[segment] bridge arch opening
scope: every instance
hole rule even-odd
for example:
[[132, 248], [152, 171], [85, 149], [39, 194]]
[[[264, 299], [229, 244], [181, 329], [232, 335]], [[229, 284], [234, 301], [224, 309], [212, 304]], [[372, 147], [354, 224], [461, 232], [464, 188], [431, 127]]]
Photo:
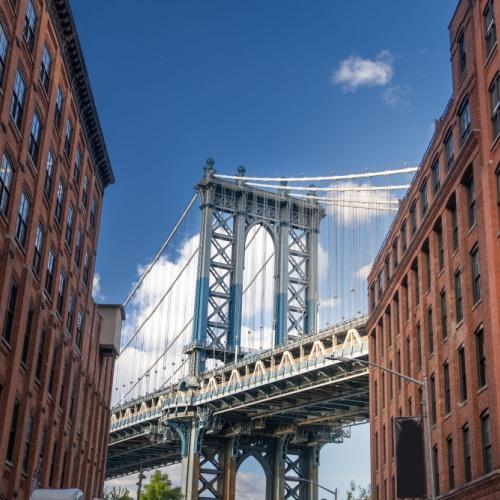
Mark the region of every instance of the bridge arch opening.
[[242, 315], [240, 343], [242, 349], [252, 352], [258, 351], [272, 347], [274, 331], [275, 264], [275, 244], [270, 231], [264, 224], [259, 223], [250, 227], [246, 234], [242, 293]]
[[236, 489], [235, 498], [242, 500], [267, 500], [269, 493], [269, 479], [263, 466], [259, 461], [257, 456], [250, 454], [240, 463], [237, 471], [236, 478]]

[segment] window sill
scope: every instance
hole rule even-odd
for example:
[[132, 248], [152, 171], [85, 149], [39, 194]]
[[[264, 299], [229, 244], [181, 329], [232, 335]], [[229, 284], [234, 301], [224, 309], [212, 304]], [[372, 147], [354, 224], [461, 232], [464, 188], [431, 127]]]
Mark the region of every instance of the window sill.
[[464, 321], [462, 318], [456, 325], [455, 329], [456, 331], [460, 329], [464, 322]]
[[482, 298], [481, 298], [473, 305], [471, 310], [474, 311], [480, 306], [482, 302]]
[[461, 408], [465, 407], [467, 404], [467, 399], [462, 401], [461, 400], [458, 404], [458, 407]]
[[451, 255], [452, 259], [453, 258], [457, 255], [459, 250], [458, 245], [457, 248], [454, 249], [452, 254]]
[[0, 350], [5, 351], [3, 352], [7, 355], [9, 355], [12, 350], [12, 347], [8, 341], [2, 336], [2, 337], [0, 340]]
[[490, 151], [491, 151], [495, 150], [497, 146], [500, 142], [500, 132], [493, 141], [490, 147]]
[[497, 50], [498, 41], [497, 40], [491, 49], [490, 52], [487, 57], [486, 61], [484, 65], [484, 68], [487, 68], [493, 58], [493, 57]]
[[474, 230], [477, 226], [477, 221], [468, 229], [467, 236], [467, 237], [470, 236], [470, 235]]
[[444, 265], [443, 268], [440, 269], [438, 274], [438, 278], [442, 278], [440, 277], [443, 276], [444, 272]]
[[444, 345], [448, 340], [448, 335], [445, 336], [447, 337], [442, 338], [441, 341], [441, 345]]
[[444, 419], [445, 421], [449, 419], [451, 416], [451, 411], [449, 411], [449, 412], [445, 414]]
[[17, 125], [12, 117], [13, 116], [9, 114], [9, 125], [13, 133], [16, 140], [16, 142], [20, 143], [22, 140], [21, 132], [20, 131]]
[[488, 388], [487, 384], [484, 385], [477, 390], [476, 394], [478, 395], [486, 391]]

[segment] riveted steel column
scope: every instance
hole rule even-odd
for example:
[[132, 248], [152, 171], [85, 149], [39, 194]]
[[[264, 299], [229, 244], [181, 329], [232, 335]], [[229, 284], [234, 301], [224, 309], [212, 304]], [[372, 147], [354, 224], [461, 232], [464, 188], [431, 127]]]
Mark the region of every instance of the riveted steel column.
[[222, 455], [222, 466], [223, 470], [222, 483], [218, 488], [221, 493], [222, 500], [235, 500], [236, 480], [236, 461], [233, 452], [234, 442], [234, 438], [231, 438], [226, 441]]
[[197, 500], [198, 496], [198, 490], [200, 470], [200, 457], [198, 452], [197, 454], [197, 439], [198, 427], [195, 422], [191, 422], [187, 431], [187, 453], [183, 454], [182, 458], [181, 489], [183, 498], [193, 500]]
[[272, 484], [270, 490], [270, 500], [284, 500], [285, 488], [284, 456], [286, 444], [284, 438], [277, 438], [274, 448], [273, 467], [273, 473], [271, 478]]
[[[193, 328], [193, 343], [202, 345], [206, 343], [208, 312], [209, 287], [212, 238], [213, 200], [214, 191], [210, 183], [211, 177], [215, 171], [213, 167], [214, 161], [208, 158], [203, 182], [197, 187], [201, 198], [201, 225], [198, 260], [198, 275], [197, 279]], [[206, 355], [203, 350], [200, 351], [195, 349], [191, 355], [190, 366], [190, 374], [195, 375], [204, 370]]]
[[317, 331], [318, 294], [318, 255], [319, 233], [319, 219], [313, 214], [310, 216], [314, 218], [313, 227], [307, 232], [307, 245], [309, 257], [307, 263], [307, 272], [308, 282], [306, 302], [306, 312], [304, 320], [304, 333], [309, 334]]
[[278, 232], [277, 265], [277, 283], [275, 295], [275, 345], [281, 345], [286, 341], [287, 335], [288, 297], [288, 281], [289, 275], [288, 271], [289, 261], [289, 242], [290, 208], [287, 193], [282, 193], [283, 199], [280, 209], [280, 219]]
[[307, 447], [304, 453], [304, 465], [303, 469], [307, 479], [306, 488], [307, 493], [306, 498], [308, 500], [318, 500], [319, 459], [319, 455], [320, 451], [319, 447]]
[[[241, 340], [240, 336], [241, 332], [242, 310], [243, 276], [244, 266], [246, 227], [245, 223], [246, 219], [245, 213], [247, 194], [242, 190], [239, 194], [235, 218], [234, 227], [233, 257], [234, 267], [231, 279], [230, 294], [229, 324], [228, 347], [235, 349], [235, 357], [240, 346]], [[239, 167], [238, 172], [239, 176], [243, 177], [245, 171], [244, 167]], [[244, 182], [240, 181], [240, 185]]]

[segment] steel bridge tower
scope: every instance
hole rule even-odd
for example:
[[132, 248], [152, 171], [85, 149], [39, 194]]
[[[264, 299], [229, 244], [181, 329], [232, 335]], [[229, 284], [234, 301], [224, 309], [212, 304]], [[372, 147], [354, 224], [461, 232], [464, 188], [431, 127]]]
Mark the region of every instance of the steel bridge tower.
[[[326, 213], [316, 202], [290, 196], [285, 191], [273, 192], [253, 188], [245, 183], [245, 170], [242, 166], [237, 171], [242, 180], [231, 182], [217, 177], [213, 160], [208, 159], [204, 171], [204, 178], [196, 187], [201, 200], [201, 222], [199, 256], [192, 343], [184, 349], [190, 356], [190, 376], [179, 384], [180, 389], [187, 391], [197, 388], [198, 377], [206, 368], [207, 360], [236, 361], [242, 357], [241, 341], [243, 278], [246, 239], [249, 232], [256, 225], [264, 225], [273, 241], [275, 258], [274, 283], [273, 348], [317, 331], [318, 287], [318, 243], [319, 223]], [[289, 438], [258, 436], [218, 438], [215, 444], [206, 438], [210, 430], [207, 414], [199, 411], [181, 425], [172, 424], [179, 434], [182, 444], [182, 488], [185, 499], [208, 498], [234, 499], [237, 468], [248, 455], [253, 454], [263, 467], [267, 478], [267, 499], [317, 499], [317, 477], [319, 461], [319, 446], [298, 446], [289, 444]]]

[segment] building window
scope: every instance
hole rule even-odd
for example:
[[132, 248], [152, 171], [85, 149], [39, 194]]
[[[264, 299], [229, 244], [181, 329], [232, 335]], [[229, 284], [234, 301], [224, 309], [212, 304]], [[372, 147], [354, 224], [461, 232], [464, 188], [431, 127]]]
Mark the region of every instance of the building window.
[[50, 200], [51, 192], [52, 192], [53, 176], [54, 161], [52, 152], [49, 149], [47, 157], [46, 170], [44, 184], [44, 193], [47, 199]]
[[433, 164], [431, 168], [431, 173], [432, 191], [434, 195], [439, 191], [440, 187], [440, 182], [439, 163], [439, 159], [436, 159]]
[[35, 35], [37, 20], [37, 16], [31, 0], [29, 0], [26, 11], [25, 18], [25, 22], [23, 32], [23, 36], [26, 43], [31, 53], [34, 47]]
[[386, 284], [387, 286], [390, 280], [390, 257], [391, 256], [387, 255], [384, 262], [384, 265], [385, 279]]
[[28, 312], [25, 333], [23, 342], [23, 346], [21, 354], [21, 362], [25, 365], [27, 364], [28, 360], [29, 351], [33, 321], [34, 314], [34, 310], [31, 306]]
[[421, 327], [419, 322], [416, 327], [416, 354], [417, 370], [420, 370], [422, 366], [422, 348], [421, 331]]
[[73, 177], [74, 182], [78, 187], [78, 185], [80, 178], [81, 165], [82, 153], [80, 147], [78, 147], [77, 150], [75, 159]]
[[447, 438], [447, 444], [448, 466], [448, 481], [450, 490], [455, 488], [454, 462], [453, 445], [453, 440], [450, 434]]
[[11, 164], [10, 159], [5, 152], [2, 157], [2, 162], [0, 170], [0, 213], [7, 217], [8, 207], [10, 198], [12, 181], [13, 177], [13, 169]]
[[422, 219], [424, 217], [428, 210], [428, 204], [427, 185], [427, 181], [425, 181], [420, 188], [419, 192], [420, 198], [420, 205]]
[[416, 260], [413, 263], [412, 267], [413, 271], [413, 276], [415, 291], [415, 303], [417, 307], [419, 305], [420, 293], [419, 279], [418, 264]]
[[480, 269], [479, 250], [477, 245], [471, 252], [471, 260], [472, 282], [472, 290], [473, 304], [476, 304], [480, 300], [481, 296], [481, 276]]
[[75, 264], [78, 269], [80, 266], [81, 261], [82, 249], [83, 238], [81, 230], [78, 230], [76, 241], [75, 254]]
[[415, 235], [417, 228], [416, 205], [415, 201], [411, 204], [410, 211], [410, 226], [411, 234], [412, 238]]
[[72, 239], [74, 222], [74, 211], [72, 206], [70, 205], [67, 212], [67, 219], [66, 226], [65, 241], [69, 248], [70, 246], [71, 248], [71, 243]]
[[56, 94], [54, 122], [56, 129], [59, 130], [61, 126], [62, 116], [62, 110], [64, 102], [64, 97], [62, 91], [60, 87], [58, 87]]
[[1, 23], [0, 26], [0, 85], [2, 84], [5, 71], [7, 57], [8, 45], [8, 40], [4, 29]]
[[51, 249], [48, 255], [47, 266], [47, 270], [45, 284], [45, 289], [48, 294], [51, 295], [53, 286], [55, 266], [55, 252]]
[[467, 53], [465, 45], [465, 33], [462, 32], [460, 36], [458, 38], [458, 65], [461, 75], [465, 70], [466, 67], [467, 69]]
[[425, 262], [426, 280], [427, 290], [428, 292], [431, 288], [431, 260], [429, 248], [429, 242], [427, 239], [423, 247], [423, 254]]
[[65, 276], [63, 272], [61, 272], [60, 277], [58, 289], [56, 305], [57, 311], [61, 317], [62, 314], [64, 301], [64, 297], [66, 285], [66, 280]]
[[382, 271], [380, 271], [377, 276], [377, 291], [378, 299], [380, 300], [381, 297], [383, 292]]
[[444, 268], [444, 247], [443, 230], [442, 225], [440, 219], [435, 230], [437, 238], [438, 248], [438, 259], [439, 269], [441, 272]]
[[460, 392], [460, 399], [463, 403], [467, 398], [467, 383], [466, 376], [467, 378], [466, 370], [465, 349], [463, 345], [458, 349], [459, 365], [459, 372], [460, 380], [459, 378]]
[[78, 349], [81, 349], [82, 340], [83, 336], [84, 322], [84, 316], [83, 312], [79, 311], [77, 318], [76, 329], [76, 335], [75, 342]]
[[36, 380], [41, 381], [41, 377], [43, 364], [44, 352], [45, 346], [46, 332], [44, 327], [41, 332], [38, 349], [37, 356], [35, 375]]
[[490, 90], [491, 113], [491, 117], [493, 134], [493, 139], [496, 139], [500, 133], [500, 75], [497, 73], [491, 85]]
[[77, 383], [77, 379], [76, 374], [73, 378], [70, 396], [69, 417], [71, 420], [73, 417], [74, 407], [76, 396]]
[[88, 287], [89, 283], [90, 267], [90, 253], [88, 249], [87, 249], [85, 253], [84, 261], [83, 276], [83, 281], [86, 287]]
[[458, 231], [458, 217], [456, 204], [454, 200], [451, 206], [450, 207], [451, 221], [452, 229], [452, 246], [454, 251], [458, 249], [459, 242]]
[[435, 492], [434, 492], [436, 496], [439, 496], [440, 492], [439, 477], [439, 468], [438, 451], [438, 447], [434, 445], [433, 449], [433, 453], [434, 475], [434, 482]]
[[63, 181], [59, 181], [57, 192], [56, 201], [55, 214], [55, 218], [59, 226], [61, 226], [62, 222], [63, 205], [64, 201], [64, 186], [62, 182]]
[[444, 392], [445, 414], [451, 413], [451, 390], [450, 386], [449, 365], [446, 361], [443, 366], [443, 376]]
[[16, 229], [16, 238], [20, 245], [24, 248], [26, 242], [27, 236], [27, 232], [30, 210], [30, 202], [25, 192], [23, 192], [21, 196], [17, 220]]
[[466, 424], [462, 429], [463, 447], [464, 469], [465, 482], [470, 482], [472, 478], [471, 456], [470, 441], [470, 437], [469, 428]]
[[9, 291], [5, 316], [3, 332], [3, 337], [9, 344], [11, 339], [14, 323], [14, 318], [17, 300], [18, 286], [15, 280], [12, 279]]
[[86, 175], [83, 180], [82, 201], [83, 206], [86, 210], [87, 209], [88, 199], [88, 179]]
[[96, 198], [93, 198], [92, 205], [90, 213], [90, 225], [92, 229], [96, 229], [95, 228], [97, 216], [97, 202]]
[[42, 125], [39, 117], [37, 112], [35, 111], [33, 115], [29, 141], [28, 152], [31, 159], [34, 165], [37, 166], [40, 147], [41, 136], [42, 132]]
[[406, 226], [406, 223], [403, 223], [401, 227], [400, 233], [401, 243], [401, 247], [403, 255], [406, 252], [407, 248]]
[[[392, 400], [394, 395], [394, 391], [393, 376], [392, 374], [388, 374], [389, 380], [389, 388], [390, 400]], [[393, 369], [392, 362], [392, 360], [389, 364], [389, 369], [391, 370]]]
[[11, 108], [11, 114], [12, 118], [18, 129], [21, 129], [24, 107], [25, 91], [26, 87], [25, 82], [20, 71], [18, 69], [16, 75], [14, 84], [12, 105]]
[[493, 470], [492, 455], [492, 447], [490, 427], [490, 421], [489, 412], [485, 411], [481, 416], [481, 429], [482, 441], [484, 474], [491, 472]]
[[[397, 370], [400, 374], [401, 372], [401, 353], [399, 349], [397, 352]], [[401, 390], [401, 377], [399, 376], [398, 375], [397, 380], [398, 390]]]
[[53, 487], [56, 485], [54, 484], [55, 476], [56, 459], [57, 453], [57, 441], [55, 441], [53, 447], [51, 462], [50, 472], [49, 479], [49, 486]]
[[392, 246], [392, 252], [393, 266], [393, 270], [395, 271], [398, 265], [398, 242], [397, 238], [393, 241]]
[[46, 44], [45, 44], [43, 50], [41, 64], [40, 79], [43, 87], [47, 93], [49, 92], [50, 76], [52, 64], [52, 57]]
[[453, 146], [453, 132], [451, 129], [446, 136], [444, 140], [444, 148], [446, 160], [446, 171], [448, 172], [452, 166], [455, 159], [455, 152]]
[[36, 231], [35, 238], [35, 242], [33, 262], [33, 269], [38, 276], [40, 271], [42, 255], [44, 235], [43, 229], [41, 225], [39, 224]]
[[469, 104], [468, 100], [465, 101], [460, 108], [458, 113], [461, 139], [461, 144], [463, 145], [469, 136], [471, 131], [471, 120]]
[[497, 204], [500, 208], [500, 164], [497, 168], [495, 173], [496, 177], [497, 199]]
[[442, 339], [443, 339], [447, 338], [448, 334], [447, 310], [446, 295], [446, 294], [445, 290], [442, 290], [440, 294], [440, 302], [441, 324], [441, 333]]
[[471, 174], [466, 178], [464, 183], [466, 188], [467, 193], [468, 213], [469, 229], [476, 223], [476, 199], [474, 178], [472, 174]]
[[405, 318], [406, 322], [409, 318], [409, 290], [407, 281], [405, 278], [405, 283], [403, 283], [403, 285], [405, 293], [405, 304], [404, 308]]
[[[411, 343], [409, 335], [406, 339], [406, 360], [407, 364], [406, 367], [407, 375], [410, 376], [411, 374]], [[411, 415], [411, 411], [409, 414]]]
[[429, 307], [428, 312], [428, 333], [429, 351], [429, 355], [433, 354], [434, 348], [434, 337], [433, 322], [433, 318], [432, 309], [433, 308]]
[[437, 413], [436, 406], [436, 393], [435, 378], [433, 374], [430, 378], [431, 388], [431, 420], [432, 424], [436, 424], [436, 417]]
[[20, 407], [20, 401], [16, 398], [14, 402], [11, 423], [8, 441], [7, 452], [6, 458], [8, 462], [12, 463], [13, 459], [15, 443], [16, 443], [16, 437], [19, 417]]
[[487, 384], [486, 371], [486, 357], [484, 347], [484, 330], [481, 326], [475, 335], [476, 343], [477, 368], [478, 384], [479, 388], [483, 387]]
[[57, 360], [58, 349], [57, 346], [55, 350], [54, 350], [51, 364], [51, 368], [49, 376], [48, 393], [52, 398], [52, 395], [57, 396], [54, 392], [53, 393], [56, 368]]
[[68, 334], [71, 336], [73, 326], [74, 316], [75, 303], [75, 299], [73, 295], [71, 295], [68, 305], [67, 314], [66, 329]]
[[488, 0], [486, 8], [483, 15], [484, 19], [484, 25], [486, 48], [487, 56], [490, 55], [496, 43], [496, 26], [494, 14], [493, 0]]
[[457, 270], [454, 275], [455, 299], [456, 321], [458, 323], [462, 322], [463, 316], [462, 293], [461, 288], [461, 275], [460, 270]]
[[65, 137], [64, 144], [64, 152], [67, 158], [69, 159], [70, 155], [73, 136], [73, 125], [71, 119], [68, 119], [66, 125]]
[[33, 433], [34, 417], [30, 415], [28, 418], [27, 430], [25, 434], [24, 446], [22, 464], [22, 469], [25, 473], [28, 469], [28, 465], [30, 453], [32, 436]]

